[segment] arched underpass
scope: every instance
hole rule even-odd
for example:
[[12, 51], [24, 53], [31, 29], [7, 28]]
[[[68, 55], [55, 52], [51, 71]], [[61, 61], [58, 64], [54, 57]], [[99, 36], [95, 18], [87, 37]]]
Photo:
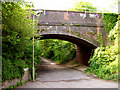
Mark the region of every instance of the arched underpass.
[[[81, 16], [85, 15], [85, 13], [84, 12], [68, 11], [48, 10], [43, 10], [43, 14], [42, 12], [38, 20], [38, 27], [39, 31], [38, 34], [43, 36], [40, 38], [43, 39], [59, 39], [68, 41], [73, 43], [76, 44], [76, 58], [80, 64], [82, 64], [87, 65], [93, 49], [94, 49], [100, 44], [96, 43], [97, 39], [97, 34], [100, 34], [101, 31], [103, 36], [103, 40], [105, 39], [106, 35], [106, 33], [103, 27], [103, 22], [101, 14], [95, 13], [86, 13], [86, 19]], [[49, 65], [50, 62], [48, 60], [48, 64], [44, 66], [44, 70], [45, 69], [47, 70], [39, 71], [36, 82], [29, 82], [25, 84], [26, 85], [20, 88], [116, 88], [118, 87], [117, 83], [103, 80], [99, 80], [98, 78], [94, 78], [89, 75], [86, 75], [85, 73], [75, 70], [74, 69], [59, 65]], [[86, 38], [81, 38], [81, 36], [84, 37]], [[92, 41], [91, 43], [92, 39], [94, 39], [93, 42]], [[90, 16], [94, 16], [95, 17], [92, 17]], [[96, 17], [96, 16], [98, 16], [100, 17]], [[73, 15], [74, 13], [74, 17]], [[67, 21], [66, 19], [67, 17]]]
[[[25, 85], [18, 88], [117, 88], [118, 84], [115, 82], [111, 82], [100, 79], [98, 79], [95, 75], [94, 77], [84, 73], [78, 70], [76, 70], [70, 67], [54, 64], [50, 61], [43, 58], [41, 59], [45, 61], [42, 63], [43, 67], [41, 71], [40, 69], [42, 68], [38, 68], [38, 72], [37, 72], [38, 74], [36, 79], [35, 82], [31, 82], [25, 83]], [[59, 39], [68, 41], [73, 43], [76, 44], [76, 58], [80, 64], [87, 65], [93, 49], [95, 49], [97, 46], [86, 40], [82, 38], [77, 37], [72, 35], [66, 34], [40, 34], [42, 35], [41, 40], [44, 39]], [[37, 38], [36, 36], [35, 38]]]
[[92, 54], [93, 48], [94, 50], [97, 46], [94, 44], [82, 38], [78, 38], [78, 37], [72, 35], [62, 34], [42, 34], [41, 37], [42, 35], [41, 39], [59, 39], [71, 42], [75, 44], [76, 44], [76, 58], [75, 56], [76, 62], [77, 60], [79, 64], [84, 65], [88, 65], [88, 60], [89, 62], [90, 57]]
[[[77, 45], [76, 48], [76, 58], [79, 63], [82, 64], [88, 65], [88, 63], [87, 63], [91, 55], [93, 49], [94, 49], [99, 46], [98, 38], [97, 36], [101, 34], [102, 34], [103, 44], [105, 44], [106, 32], [103, 26], [104, 26], [102, 16], [100, 13], [95, 13], [87, 12], [86, 14], [83, 12], [74, 11], [54, 10], [42, 10], [41, 15], [35, 18], [35, 19], [37, 22], [37, 26], [36, 28], [38, 32], [38, 35], [42, 35], [41, 39], [59, 39], [69, 41]], [[83, 15], [86, 15], [85, 19], [84, 17], [83, 19]], [[33, 10], [36, 11], [40, 11], [38, 10]], [[74, 13], [74, 17], [73, 15]], [[92, 17], [93, 16], [95, 17]]]

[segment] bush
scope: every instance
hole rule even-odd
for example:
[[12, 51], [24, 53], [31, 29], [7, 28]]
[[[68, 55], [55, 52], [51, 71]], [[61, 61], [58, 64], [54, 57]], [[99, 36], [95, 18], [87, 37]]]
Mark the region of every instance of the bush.
[[2, 81], [3, 81], [7, 80], [21, 77], [23, 74], [24, 76], [24, 71], [22, 66], [18, 66], [17, 64], [13, 64], [9, 59], [5, 60], [4, 59], [3, 57], [2, 72], [3, 70], [2, 75]]
[[104, 27], [108, 35], [109, 33], [114, 27], [115, 26], [118, 19], [117, 20], [118, 16], [118, 15], [114, 13], [104, 13], [103, 24], [104, 22]]
[[90, 68], [89, 66], [86, 70], [86, 72], [90, 73], [95, 74], [100, 78], [103, 78], [107, 80], [111, 80], [110, 79], [118, 81], [118, 54], [120, 54], [120, 51], [118, 51], [118, 41], [119, 43], [118, 38], [118, 21], [117, 23], [113, 30], [110, 31], [109, 38], [111, 42], [111, 45], [105, 46], [107, 47], [102, 47], [102, 46], [97, 48], [94, 53], [93, 57], [89, 60]]
[[[30, 19], [31, 15], [31, 14], [20, 6], [25, 5], [25, 7], [30, 7], [31, 4], [18, 2], [2, 2], [2, 81], [8, 80], [16, 78], [21, 78], [24, 74], [24, 68], [29, 67], [31, 72], [32, 70], [32, 54], [33, 56], [32, 47], [32, 40], [29, 39], [33, 36], [33, 27], [35, 27], [35, 25], [33, 25], [33, 21]], [[39, 56], [38, 58], [39, 54], [38, 52], [35, 52], [35, 68], [37, 67], [37, 63], [39, 63], [41, 62]], [[35, 50], [37, 48], [36, 41], [35, 42]], [[26, 16], [30, 18], [28, 20], [26, 17]]]

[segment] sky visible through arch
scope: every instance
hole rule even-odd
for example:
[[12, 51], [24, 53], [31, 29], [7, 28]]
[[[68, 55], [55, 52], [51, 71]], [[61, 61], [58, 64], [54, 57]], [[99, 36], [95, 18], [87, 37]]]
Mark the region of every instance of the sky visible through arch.
[[[74, 2], [77, 0], [24, 0], [28, 2], [33, 2], [34, 4], [34, 8], [37, 9], [42, 9], [57, 10], [68, 10], [68, 9], [73, 7], [74, 6]], [[118, 6], [116, 3], [116, 5], [114, 4], [116, 0], [83, 0], [81, 1], [86, 1], [90, 2], [93, 6], [97, 7], [98, 10], [102, 10], [103, 11], [105, 9], [111, 12], [116, 13], [119, 11], [117, 10]], [[82, 0], [78, 0], [76, 1], [80, 1]], [[115, 7], [117, 8], [114, 8]]]

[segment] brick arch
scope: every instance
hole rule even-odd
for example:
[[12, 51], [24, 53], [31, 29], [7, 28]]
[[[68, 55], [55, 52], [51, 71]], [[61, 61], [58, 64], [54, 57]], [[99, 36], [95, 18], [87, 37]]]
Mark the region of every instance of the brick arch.
[[88, 65], [88, 60], [89, 62], [90, 56], [91, 56], [93, 52], [92, 53], [93, 49], [95, 49], [97, 46], [96, 45], [90, 42], [85, 40], [86, 39], [79, 38], [75, 36], [68, 35], [62, 34], [42, 34], [41, 40], [44, 39], [58, 39], [68, 41], [73, 43], [76, 44], [76, 58], [75, 56], [76, 62], [77, 60], [79, 64], [84, 65]]
[[73, 43], [79, 46], [82, 46], [87, 48], [94, 49], [97, 47], [98, 47], [98, 46], [94, 44], [89, 41], [88, 41], [85, 39], [71, 35], [65, 34], [41, 34], [42, 38], [41, 36], [41, 39], [59, 39], [68, 41]]

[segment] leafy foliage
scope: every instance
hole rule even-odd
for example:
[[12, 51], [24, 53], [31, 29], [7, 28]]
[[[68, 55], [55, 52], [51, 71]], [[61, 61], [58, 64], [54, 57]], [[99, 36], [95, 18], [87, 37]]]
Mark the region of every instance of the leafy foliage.
[[7, 88], [7, 90], [10, 90], [15, 88], [19, 86], [23, 86], [24, 84], [24, 83], [21, 79], [19, 83], [18, 81], [17, 84], [12, 86], [12, 85]]
[[98, 41], [100, 44], [100, 46], [103, 46], [103, 41], [102, 36], [102, 32], [99, 33], [101, 34], [97, 34]]
[[76, 53], [74, 44], [69, 42], [55, 39], [47, 39], [45, 40], [41, 40], [40, 43], [41, 56], [46, 57], [44, 58], [52, 59], [52, 60], [57, 62], [58, 63], [63, 63], [68, 62], [68, 61], [73, 59], [74, 58]]
[[104, 22], [104, 27], [107, 33], [108, 35], [111, 29], [112, 30], [116, 24], [118, 16], [117, 14], [113, 13], [104, 13], [103, 24]]
[[[27, 7], [31, 5], [28, 4], [19, 2], [2, 2], [2, 36], [2, 70], [2, 81], [5, 81], [6, 79], [21, 78], [24, 73], [23, 67], [24, 68], [29, 67], [31, 71], [32, 65], [32, 40], [30, 39], [33, 35], [33, 30], [35, 26], [33, 23], [33, 20], [31, 18], [31, 14], [26, 10], [21, 7], [24, 5]], [[35, 66], [37, 66], [36, 64], [39, 63], [40, 63], [40, 58], [36, 57], [38, 56], [36, 52], [35, 54]], [[36, 49], [36, 44], [35, 47]]]
[[83, 1], [79, 1], [81, 2], [75, 2], [74, 8], [73, 8], [69, 10], [81, 11], [85, 11], [85, 10], [89, 12], [97, 12], [97, 8], [93, 6], [92, 5], [91, 3]]
[[120, 40], [118, 42], [118, 21], [117, 23], [113, 30], [110, 31], [109, 38], [112, 43], [112, 44], [105, 47], [101, 47], [103, 46], [97, 48], [94, 53], [93, 57], [89, 60], [90, 67], [87, 68], [86, 71], [87, 72], [96, 74], [99, 78], [103, 78], [107, 80], [111, 80], [110, 79], [114, 80], [118, 80], [118, 54], [120, 54], [120, 51], [118, 51], [118, 43]]

